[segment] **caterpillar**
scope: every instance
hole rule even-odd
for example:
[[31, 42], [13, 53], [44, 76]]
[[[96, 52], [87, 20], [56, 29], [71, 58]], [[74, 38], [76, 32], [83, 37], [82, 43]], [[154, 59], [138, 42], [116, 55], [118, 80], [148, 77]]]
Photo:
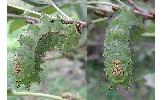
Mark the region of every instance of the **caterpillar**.
[[71, 51], [75, 46], [78, 42], [80, 37], [80, 33], [78, 32], [75, 24], [66, 24], [62, 23], [61, 19], [58, 18], [54, 20], [56, 21], [50, 22], [50, 18], [47, 15], [43, 14], [40, 20], [40, 23], [36, 24], [30, 24], [27, 29], [27, 31], [21, 34], [19, 40], [20, 47], [17, 51], [15, 55], [16, 55], [16, 58], [14, 60], [15, 62], [13, 70], [14, 77], [17, 87], [20, 87], [21, 85], [25, 85], [25, 87], [29, 89], [29, 88], [32, 84], [33, 83], [37, 83], [41, 82], [42, 78], [41, 75], [43, 71], [43, 69], [41, 66], [44, 62], [41, 58], [45, 56], [44, 53], [45, 52], [51, 49], [57, 49], [61, 51], [59, 52], [66, 53], [67, 53]]
[[129, 9], [125, 7], [123, 7], [118, 10], [115, 13], [109, 21], [109, 24], [106, 30], [106, 34], [104, 42], [104, 51], [103, 55], [105, 59], [104, 61], [105, 69], [104, 68], [108, 81], [109, 79], [109, 84], [110, 88], [113, 88], [119, 86], [117, 85], [122, 85], [128, 88], [131, 82], [132, 68], [132, 64], [133, 64], [131, 48], [130, 49], [131, 42], [141, 31], [139, 30], [142, 30], [142, 17], [134, 13]]

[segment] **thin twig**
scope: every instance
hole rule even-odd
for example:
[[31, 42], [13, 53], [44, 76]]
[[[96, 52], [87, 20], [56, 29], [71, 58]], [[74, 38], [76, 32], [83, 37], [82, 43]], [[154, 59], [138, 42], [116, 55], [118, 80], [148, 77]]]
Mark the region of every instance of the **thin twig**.
[[90, 1], [86, 3], [89, 4], [101, 4], [111, 6], [114, 4], [110, 3], [101, 1]]
[[16, 19], [24, 19], [27, 20], [25, 19], [40, 21], [38, 20], [40, 19], [29, 16], [25, 15], [19, 15], [11, 14], [7, 14], [8, 19], [9, 18]]
[[118, 0], [117, 0], [122, 6], [126, 6], [122, 1]]
[[113, 12], [113, 10], [109, 11], [101, 8], [89, 5], [87, 5], [87, 8], [91, 10], [98, 11], [102, 12], [104, 15], [102, 16], [106, 17], [108, 14]]
[[12, 90], [12, 94], [10, 95], [17, 96], [30, 96], [43, 97], [55, 100], [68, 100], [66, 99], [65, 99], [59, 96], [52, 95], [40, 93], [24, 92], [17, 92], [14, 90]]
[[[23, 8], [24, 7], [16, 6], [11, 4], [7, 4], [7, 6], [8, 6], [22, 10], [36, 15], [41, 16], [41, 13], [27, 9]], [[52, 15], [52, 17], [48, 15], [47, 16], [52, 18], [53, 19], [57, 18], [55, 17], [53, 17]]]
[[154, 13], [150, 13], [147, 11], [145, 11], [134, 3], [133, 0], [128, 0], [128, 3], [132, 6], [134, 7], [134, 12], [138, 14], [143, 15], [145, 19], [154, 19], [155, 18], [155, 14]]
[[145, 33], [141, 35], [144, 37], [155, 37], [155, 33]]
[[[133, 8], [134, 7], [135, 7], [133, 11], [135, 12], [133, 13], [139, 14], [143, 16], [144, 16], [145, 19], [154, 19], [155, 18], [155, 14], [153, 13], [147, 13], [141, 10], [142, 9], [136, 6], [134, 6], [136, 4], [133, 4]], [[98, 10], [104, 12], [109, 12], [109, 11], [102, 9], [101, 8], [89, 5], [87, 5], [87, 8], [93, 10]], [[103, 3], [104, 5], [104, 2], [91, 2], [87, 4], [94, 4], [92, 3], [97, 4], [98, 3], [102, 4]], [[116, 6], [115, 11], [117, 9], [121, 9], [120, 6]], [[130, 1], [131, 1], [131, 6], [132, 4], [132, 0], [127, 0]], [[108, 2], [107, 5], [111, 5], [111, 3], [109, 4]], [[112, 7], [113, 9], [113, 6]], [[113, 11], [112, 12], [113, 14]]]
[[63, 12], [62, 13], [62, 9], [61, 11], [57, 6], [52, 0], [48, 0], [51, 5], [58, 11], [66, 18], [70, 20], [72, 20], [72, 18], [67, 15]]
[[73, 5], [83, 3], [87, 3], [87, 1], [79, 1], [75, 2], [69, 2], [64, 4], [69, 4]]
[[90, 1], [86, 3], [90, 5], [93, 4], [101, 4], [110, 6], [119, 7], [119, 5], [114, 4], [102, 1]]
[[[94, 10], [102, 10], [97, 8], [98, 8], [90, 5], [94, 5], [94, 4], [102, 4], [103, 5], [111, 6], [112, 7], [112, 9], [114, 11], [120, 8], [120, 6], [112, 3], [104, 2], [103, 1], [89, 1], [89, 2], [87, 2], [88, 5], [87, 5], [87, 8], [89, 8], [89, 9], [94, 9]], [[103, 10], [102, 11], [103, 11]]]
[[24, 11], [35, 14], [39, 16], [41, 16], [41, 13], [27, 9], [26, 9], [22, 7], [16, 6], [11, 4], [7, 4], [7, 6], [10, 6]]
[[132, 0], [128, 0], [128, 2], [132, 7], [133, 5], [134, 9], [139, 11], [143, 13], [144, 12], [141, 8], [136, 5], [135, 4]]
[[107, 20], [109, 17], [103, 17], [105, 18], [101, 18], [90, 21], [90, 24], [92, 24], [96, 23]]
[[[64, 17], [67, 17], [65, 18], [60, 18], [61, 20], [67, 24], [74, 24], [72, 23], [76, 24], [77, 28], [78, 32], [79, 31], [83, 28], [87, 26], [87, 23], [82, 21], [77, 21], [79, 20], [74, 21], [73, 19], [68, 16], [63, 12], [50, 0], [49, 0], [50, 4], [56, 8], [54, 9], [57, 9], [60, 13], [64, 15]], [[25, 9], [21, 7], [10, 4], [7, 5], [21, 10], [26, 11], [30, 13], [31, 13], [41, 16], [41, 13], [34, 11], [28, 10], [30, 9]], [[52, 19], [50, 20], [54, 20], [57, 18], [52, 16], [46, 15]], [[20, 16], [22, 17], [14, 16], [15, 17], [20, 18], [24, 18], [25, 20], [25, 17]]]
[[144, 16], [145, 19], [154, 19], [155, 17], [155, 16], [147, 13], [141, 12], [137, 10], [134, 10], [134, 13]]
[[101, 9], [101, 8], [89, 5], [87, 5], [87, 8], [93, 10], [105, 11], [107, 10]]

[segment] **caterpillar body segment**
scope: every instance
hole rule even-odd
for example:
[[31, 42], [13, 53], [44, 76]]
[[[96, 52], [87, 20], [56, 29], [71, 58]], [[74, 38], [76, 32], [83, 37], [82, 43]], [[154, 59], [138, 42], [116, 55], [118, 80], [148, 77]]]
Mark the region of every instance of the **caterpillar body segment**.
[[132, 72], [132, 66], [133, 62], [132, 59], [132, 55], [130, 45], [131, 45], [132, 37], [133, 36], [138, 32], [135, 30], [132, 31], [132, 28], [136, 27], [140, 27], [136, 29], [142, 29], [141, 26], [142, 26], [141, 21], [142, 23], [142, 18], [137, 15], [128, 9], [124, 7], [118, 10], [117, 10], [113, 17], [109, 20], [109, 24], [106, 30], [106, 34], [104, 42], [104, 51], [103, 55], [105, 59], [104, 63], [105, 65], [105, 70], [108, 81], [109, 79], [109, 84], [110, 84], [112, 88], [117, 87], [117, 85], [122, 85], [126, 87], [128, 87], [130, 84]]

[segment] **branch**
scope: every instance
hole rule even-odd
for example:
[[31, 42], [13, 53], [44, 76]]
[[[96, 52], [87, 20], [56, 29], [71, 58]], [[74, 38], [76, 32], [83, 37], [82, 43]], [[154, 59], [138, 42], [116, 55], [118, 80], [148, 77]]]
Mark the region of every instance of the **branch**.
[[127, 7], [122, 1], [118, 0], [117, 0], [122, 6], [126, 6]]
[[25, 15], [19, 15], [11, 14], [7, 14], [8, 19], [9, 18], [18, 19], [24, 19], [27, 20], [25, 19], [40, 21], [38, 20], [40, 19], [29, 16]]
[[7, 4], [7, 6], [10, 6], [24, 11], [35, 14], [39, 16], [41, 16], [41, 13], [27, 9], [26, 9], [22, 7], [16, 6], [11, 4]]
[[150, 13], [147, 11], [145, 11], [134, 3], [133, 0], [128, 0], [128, 3], [132, 6], [134, 7], [134, 12], [138, 14], [143, 15], [145, 19], [155, 19], [155, 14], [151, 12]]
[[69, 2], [64, 4], [69, 4], [74, 5], [82, 3], [87, 3], [87, 1], [79, 1], [75, 2]]
[[[81, 29], [87, 26], [87, 23], [82, 21], [77, 21], [79, 20], [75, 21], [64, 13], [50, 0], [48, 1], [52, 4], [51, 5], [55, 7], [55, 9], [57, 9], [60, 13], [64, 15], [64, 17], [67, 17], [65, 19], [61, 18], [60, 19], [66, 24], [73, 24], [73, 23], [77, 26], [77, 30], [80, 32]], [[26, 11], [30, 13], [31, 13], [41, 16], [41, 13], [27, 9], [25, 9], [21, 7], [16, 6], [11, 4], [7, 4], [7, 5], [21, 10]], [[27, 19], [27, 24], [28, 23], [34, 23], [32, 22], [36, 19], [31, 17], [29, 18], [29, 15], [28, 17], [26, 16], [22, 16], [18, 15], [20, 16], [16, 15], [8, 15], [8, 18], [10, 16], [11, 18], [11, 16], [16, 18], [20, 18]], [[48, 15], [47, 16], [51, 17], [51, 19], [52, 21], [56, 19], [56, 17], [53, 17], [52, 15], [52, 17]], [[29, 19], [29, 22], [28, 20]]]
[[13, 92], [9, 95], [13, 96], [11, 95], [16, 96], [30, 96], [43, 97], [55, 100], [68, 100], [66, 99], [65, 99], [59, 96], [52, 95], [40, 93], [24, 92], [17, 92], [14, 90], [11, 91]]
[[107, 20], [109, 17], [103, 17], [105, 18], [101, 18], [90, 21], [89, 23], [92, 24], [96, 23]]
[[[37, 18], [32, 17], [30, 16], [22, 15], [8, 14], [7, 15], [8, 18], [21, 19], [25, 19], [25, 23], [26, 22], [30, 24], [35, 24], [39, 22], [40, 20]], [[78, 32], [81, 32], [81, 29], [85, 28], [87, 25], [87, 23], [82, 21], [73, 21], [65, 19], [63, 19], [59, 18], [61, 19], [63, 23], [68, 24], [75, 24], [77, 28]], [[51, 21], [54, 21], [56, 18], [57, 17], [52, 17]]]
[[150, 14], [138, 11], [139, 10], [134, 10], [134, 13], [144, 16], [144, 19], [155, 19], [155, 18], [154, 14]]
[[[131, 0], [128, 0], [128, 3], [134, 7], [134, 11], [133, 9], [134, 13], [139, 14], [143, 16], [144, 16], [145, 19], [155, 19], [155, 14], [151, 12], [150, 13], [144, 12], [141, 8], [134, 4], [135, 3]], [[96, 4], [101, 4], [105, 5], [112, 6], [113, 11], [112, 12], [118, 9], [120, 9], [122, 8], [118, 5], [106, 2], [92, 1], [86, 3], [89, 4], [93, 4], [91, 5]], [[87, 8], [88, 8], [92, 10], [98, 10], [104, 12], [110, 12], [108, 11], [94, 6], [88, 5], [87, 4]], [[119, 0], [116, 0], [119, 2], [123, 5], [127, 7], [126, 5]]]
[[93, 4], [101, 4], [110, 6], [119, 7], [119, 5], [114, 4], [106, 2], [100, 1], [90, 1], [86, 3], [90, 5]]
[[[62, 21], [67, 24], [72, 24], [75, 23], [76, 27], [77, 27], [77, 30], [78, 32], [81, 32], [81, 29], [84, 28], [87, 26], [87, 23], [82, 21], [75, 21], [72, 18], [67, 15], [64, 12], [62, 12], [62, 10], [60, 10], [52, 0], [48, 0], [50, 4], [66, 18], [64, 19], [61, 18]], [[66, 20], [65, 20], [66, 19]]]
[[133, 6], [135, 10], [137, 10], [141, 12], [143, 12], [143, 10], [141, 8], [136, 5], [135, 4], [132, 0], [128, 0], [128, 3], [132, 6]]
[[101, 8], [89, 5], [87, 5], [87, 8], [93, 10], [106, 11], [102, 9]]
[[70, 20], [72, 20], [72, 18], [67, 15], [63, 12], [62, 13], [62, 9], [61, 11], [52, 0], [48, 0], [51, 5], [58, 11], [66, 18]]
[[[87, 8], [91, 10], [94, 10], [94, 13], [99, 16], [103, 16], [103, 17], [106, 17], [108, 14], [113, 12], [113, 10], [109, 11], [108, 10], [102, 9], [98, 7], [92, 6], [91, 5], [87, 5]], [[101, 12], [102, 14], [99, 13], [99, 15], [98, 14], [96, 11], [98, 11]], [[113, 9], [113, 8], [112, 8]], [[115, 10], [115, 9], [114, 9]], [[103, 14], [103, 15], [102, 15]]]
[[32, 24], [36, 24], [39, 23], [40, 20], [38, 18], [30, 17], [32, 16], [23, 15], [19, 15], [11, 14], [7, 14], [7, 18], [16, 19], [24, 19], [26, 23]]
[[[87, 5], [87, 8], [91, 10], [95, 10], [100, 11], [104, 14], [114, 13], [117, 9], [120, 9], [120, 7], [121, 6], [117, 5], [111, 3], [103, 2], [92, 1], [94, 2], [88, 2], [88, 4], [100, 4], [107, 5], [112, 7], [112, 10], [108, 11], [110, 10], [106, 10], [95, 6], [89, 5]], [[103, 16], [106, 17], [106, 15]]]
[[155, 37], [155, 33], [143, 33], [142, 36], [145, 37]]

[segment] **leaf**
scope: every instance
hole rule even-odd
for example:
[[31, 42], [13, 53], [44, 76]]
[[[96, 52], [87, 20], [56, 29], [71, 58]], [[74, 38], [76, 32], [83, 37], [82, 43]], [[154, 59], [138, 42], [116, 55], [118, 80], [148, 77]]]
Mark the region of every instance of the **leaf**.
[[[12, 7], [16, 9], [19, 8], [21, 8], [18, 10], [22, 9], [26, 9], [31, 10], [38, 11], [42, 8], [38, 7], [36, 7], [27, 3], [23, 2], [25, 1], [19, 0], [8, 0], [7, 3], [7, 5]], [[33, 17], [39, 18], [41, 16], [39, 16], [35, 14], [34, 14], [23, 11], [24, 12], [23, 15], [25, 14]]]
[[9, 13], [19, 15], [24, 13], [24, 11], [13, 7], [7, 5], [7, 13]]
[[9, 29], [8, 32], [11, 33], [20, 28], [26, 25], [27, 23], [24, 22], [26, 21], [19, 19], [15, 20], [11, 20], [8, 22], [9, 26], [8, 25]]
[[40, 26], [41, 31], [40, 29], [40, 33], [43, 34], [44, 34], [50, 31], [51, 31], [50, 21], [49, 17], [45, 14], [42, 14]]
[[48, 14], [52, 14], [56, 12], [56, 9], [53, 9], [53, 6], [47, 6], [45, 7], [40, 9], [40, 12]]
[[19, 7], [21, 7], [25, 9], [33, 9], [35, 7], [31, 5], [26, 3], [21, 0], [7, 0], [7, 4], [12, 5]]
[[31, 5], [35, 6], [40, 7], [48, 5], [48, 0], [21, 0]]
[[52, 32], [56, 32], [60, 33], [63, 29], [63, 25], [61, 21], [61, 19], [57, 19], [53, 22], [55, 23], [51, 23], [51, 27], [52, 25], [51, 30]]

